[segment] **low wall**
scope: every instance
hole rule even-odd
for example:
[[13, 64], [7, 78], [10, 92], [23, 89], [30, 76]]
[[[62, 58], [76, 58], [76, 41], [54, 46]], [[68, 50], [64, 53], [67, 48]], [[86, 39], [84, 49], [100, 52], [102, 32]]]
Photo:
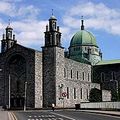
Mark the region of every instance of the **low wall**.
[[83, 109], [120, 109], [120, 102], [96, 102], [92, 103], [81, 103], [80, 107]]

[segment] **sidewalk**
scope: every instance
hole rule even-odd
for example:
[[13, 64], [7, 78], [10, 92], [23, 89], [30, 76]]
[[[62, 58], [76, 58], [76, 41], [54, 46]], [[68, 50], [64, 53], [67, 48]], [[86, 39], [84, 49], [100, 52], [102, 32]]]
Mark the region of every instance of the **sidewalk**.
[[8, 116], [8, 112], [6, 111], [4, 111], [0, 110], [0, 120], [9, 120]]
[[109, 115], [116, 116], [120, 117], [120, 111], [110, 111], [98, 110], [80, 110], [78, 111], [84, 112], [95, 113], [100, 114], [104, 114]]

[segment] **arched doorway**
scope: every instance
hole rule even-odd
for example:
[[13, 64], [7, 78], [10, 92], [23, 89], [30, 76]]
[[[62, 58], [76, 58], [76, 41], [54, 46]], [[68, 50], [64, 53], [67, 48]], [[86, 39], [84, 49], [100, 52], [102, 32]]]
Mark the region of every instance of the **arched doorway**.
[[25, 90], [24, 86], [26, 79], [26, 60], [21, 55], [17, 54], [13, 56], [9, 59], [8, 66], [10, 68], [8, 68], [10, 80], [10, 104], [11, 108], [22, 108], [24, 104], [24, 88]]

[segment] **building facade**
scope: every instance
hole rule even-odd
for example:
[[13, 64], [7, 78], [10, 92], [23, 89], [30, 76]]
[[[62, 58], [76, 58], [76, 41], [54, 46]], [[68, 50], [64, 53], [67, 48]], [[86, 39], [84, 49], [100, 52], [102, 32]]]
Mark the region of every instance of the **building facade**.
[[[84, 22], [85, 21], [81, 20], [81, 30], [76, 33], [72, 38], [70, 44], [69, 50], [66, 52], [63, 47], [61, 43], [61, 33], [57, 24], [57, 20], [55, 16], [51, 16], [49, 20], [49, 25], [46, 26], [45, 37], [45, 43], [42, 47], [42, 51], [38, 51], [33, 49], [27, 48], [21, 45], [17, 44], [17, 40], [15, 39], [15, 35], [13, 35], [13, 29], [8, 25], [6, 29], [6, 34], [3, 34], [3, 37], [1, 41], [0, 65], [0, 105], [8, 105], [12, 108], [19, 108], [24, 106], [25, 100], [25, 92], [26, 94], [26, 106], [29, 108], [36, 108], [49, 107], [54, 103], [58, 107], [73, 107], [77, 104], [80, 104], [82, 102], [89, 102], [89, 98], [90, 90], [93, 88], [101, 89], [101, 81], [96, 76], [101, 73], [100, 69], [98, 69], [98, 65], [102, 59], [102, 54], [96, 42], [95, 36], [84, 28]], [[25, 89], [25, 84], [27, 81], [27, 89]]]

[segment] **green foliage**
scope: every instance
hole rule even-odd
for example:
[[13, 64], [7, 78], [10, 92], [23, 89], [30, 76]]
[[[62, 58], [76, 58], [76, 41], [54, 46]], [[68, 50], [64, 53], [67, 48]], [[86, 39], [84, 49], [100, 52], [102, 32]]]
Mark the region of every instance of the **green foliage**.
[[92, 102], [101, 102], [102, 100], [102, 95], [101, 90], [97, 89], [98, 88], [94, 88], [92, 89], [91, 89], [89, 97], [89, 101]]

